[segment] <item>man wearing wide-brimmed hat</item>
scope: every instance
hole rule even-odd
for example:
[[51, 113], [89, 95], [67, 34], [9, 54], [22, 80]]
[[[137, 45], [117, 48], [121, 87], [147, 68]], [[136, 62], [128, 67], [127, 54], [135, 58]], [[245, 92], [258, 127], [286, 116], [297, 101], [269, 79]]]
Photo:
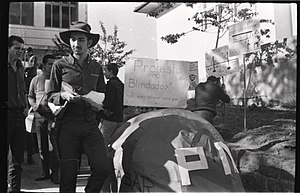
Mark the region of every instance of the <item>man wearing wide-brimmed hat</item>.
[[76, 186], [78, 162], [78, 157], [81, 148], [87, 154], [91, 168], [91, 175], [85, 188], [85, 192], [99, 192], [110, 170], [102, 135], [98, 128], [98, 123], [95, 118], [96, 110], [84, 100], [80, 96], [93, 91], [105, 93], [105, 85], [102, 67], [99, 63], [91, 59], [88, 53], [88, 49], [96, 45], [99, 39], [99, 35], [91, 33], [91, 29], [90, 25], [84, 22], [77, 21], [72, 23], [69, 30], [59, 33], [60, 37], [63, 42], [71, 47], [73, 53], [56, 61], [53, 65], [49, 83], [48, 100], [56, 105], [63, 105], [67, 101], [63, 115], [57, 120], [58, 128], [58, 134], [57, 138], [60, 160], [60, 192], [76, 192]]

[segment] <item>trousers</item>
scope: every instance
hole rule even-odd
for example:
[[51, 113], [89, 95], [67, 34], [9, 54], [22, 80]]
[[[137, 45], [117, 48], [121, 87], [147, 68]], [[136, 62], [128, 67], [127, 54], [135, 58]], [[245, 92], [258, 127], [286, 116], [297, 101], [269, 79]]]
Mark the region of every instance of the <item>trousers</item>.
[[113, 135], [116, 131], [119, 126], [123, 123], [121, 122], [117, 122], [109, 121], [104, 119], [103, 118], [100, 122], [99, 126], [98, 126], [104, 138], [104, 143], [106, 148], [111, 142], [111, 140]]
[[89, 179], [85, 188], [85, 192], [99, 192], [101, 189], [107, 177], [112, 170], [107, 157], [103, 137], [100, 131], [99, 131], [96, 119], [93, 119], [88, 121], [81, 117], [67, 117], [62, 120], [58, 129], [58, 137], [57, 135], [59, 153], [60, 161], [60, 192], [75, 192], [76, 190], [77, 171], [78, 165], [78, 156], [81, 150], [87, 155], [89, 162], [91, 171], [91, 175]]
[[[8, 165], [9, 163], [8, 170], [8, 180], [10, 184], [11, 190], [13, 192], [19, 192], [21, 188], [21, 173], [22, 169], [21, 164], [22, 164], [24, 160], [25, 142], [25, 135], [26, 131], [25, 126], [25, 117], [22, 110], [10, 109], [8, 109], [7, 114], [7, 145]], [[9, 151], [10, 149], [10, 153], [9, 155]]]
[[50, 137], [48, 133], [48, 121], [46, 118], [42, 117], [40, 118], [36, 118], [35, 121], [35, 125], [37, 133], [40, 137], [37, 138], [40, 140], [39, 142], [40, 155], [41, 159], [43, 172], [45, 175], [49, 175], [50, 174], [50, 170], [51, 168], [52, 172], [58, 172], [59, 168], [59, 161], [57, 156], [56, 155], [55, 150], [53, 147], [51, 152], [49, 149], [49, 137]]

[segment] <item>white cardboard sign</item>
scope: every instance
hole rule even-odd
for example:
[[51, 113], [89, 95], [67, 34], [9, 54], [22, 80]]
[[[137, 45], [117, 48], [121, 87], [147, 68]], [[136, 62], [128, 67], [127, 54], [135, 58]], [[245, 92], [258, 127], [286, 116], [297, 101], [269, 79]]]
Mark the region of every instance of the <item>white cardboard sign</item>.
[[186, 61], [163, 60], [143, 58], [130, 58], [126, 61], [125, 68], [124, 101], [124, 105], [133, 106], [141, 106], [162, 107], [181, 108], [185, 108], [187, 100], [187, 92], [190, 84], [189, 79], [189, 66], [190, 62]]
[[261, 40], [260, 42], [261, 37], [260, 28], [260, 24], [259, 20], [255, 19], [250, 19], [243, 21], [229, 26], [229, 57], [234, 56], [240, 55], [245, 53], [259, 50], [261, 45]]
[[209, 76], [212, 75], [218, 77], [224, 76], [238, 72], [240, 68], [239, 67], [239, 62], [238, 57], [229, 57], [229, 50], [227, 45], [217, 48], [213, 49], [208, 52], [205, 53], [205, 58], [206, 72]]

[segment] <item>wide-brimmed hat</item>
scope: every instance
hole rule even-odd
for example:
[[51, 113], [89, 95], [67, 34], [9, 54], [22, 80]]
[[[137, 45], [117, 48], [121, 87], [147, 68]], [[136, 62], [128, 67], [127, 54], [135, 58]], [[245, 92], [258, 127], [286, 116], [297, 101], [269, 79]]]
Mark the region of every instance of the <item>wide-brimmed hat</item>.
[[97, 34], [90, 33], [91, 29], [90, 25], [88, 23], [80, 21], [76, 21], [71, 23], [69, 30], [62, 32], [59, 33], [61, 40], [66, 44], [70, 46], [70, 42], [69, 41], [71, 32], [82, 32], [86, 34], [92, 41], [91, 47], [95, 46], [99, 40], [100, 36], [101, 35]]

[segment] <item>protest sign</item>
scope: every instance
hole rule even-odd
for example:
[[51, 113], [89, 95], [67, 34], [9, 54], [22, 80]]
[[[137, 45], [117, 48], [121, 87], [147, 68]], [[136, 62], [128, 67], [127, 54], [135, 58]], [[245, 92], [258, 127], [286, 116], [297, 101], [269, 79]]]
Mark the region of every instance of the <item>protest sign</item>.
[[133, 106], [140, 106], [163, 107], [181, 108], [185, 108], [187, 100], [187, 93], [189, 85], [189, 66], [190, 62], [186, 61], [160, 60], [156, 59], [138, 58], [130, 58], [126, 61], [125, 68], [124, 95], [124, 105]]
[[229, 57], [229, 54], [228, 45], [213, 49], [205, 53], [205, 57], [206, 73], [210, 76], [212, 75], [218, 77], [224, 76], [238, 72], [240, 68], [239, 69], [239, 64], [238, 57]]
[[189, 86], [188, 90], [195, 90], [196, 87], [199, 82], [198, 73], [198, 62], [190, 62], [189, 67]]
[[261, 41], [260, 24], [259, 20], [255, 19], [250, 19], [231, 25], [228, 27], [229, 31], [229, 57], [234, 56], [240, 55], [245, 53], [259, 50], [260, 48]]

